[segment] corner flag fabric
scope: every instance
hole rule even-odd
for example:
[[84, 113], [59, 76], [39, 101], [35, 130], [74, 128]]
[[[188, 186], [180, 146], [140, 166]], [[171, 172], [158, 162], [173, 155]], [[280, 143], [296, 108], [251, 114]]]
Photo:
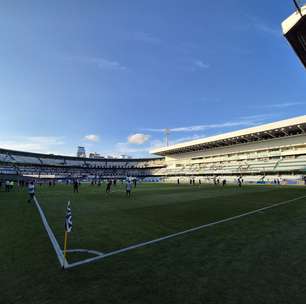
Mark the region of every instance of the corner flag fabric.
[[70, 201], [68, 201], [67, 209], [66, 213], [65, 222], [65, 231], [67, 232], [71, 232], [72, 228], [72, 214], [70, 206]]

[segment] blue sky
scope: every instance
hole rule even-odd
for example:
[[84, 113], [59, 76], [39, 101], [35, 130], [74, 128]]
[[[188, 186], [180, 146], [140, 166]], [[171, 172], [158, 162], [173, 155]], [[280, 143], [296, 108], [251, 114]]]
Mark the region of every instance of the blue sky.
[[70, 1], [0, 1], [0, 104], [1, 112], [0, 147], [49, 153], [75, 154], [77, 145], [85, 145], [86, 149], [104, 154], [147, 156], [151, 147], [162, 145], [164, 128], [171, 128], [170, 139], [172, 143], [248, 127], [258, 124], [305, 114], [306, 106], [306, 72], [281, 34], [280, 23], [295, 9], [290, 1], [262, 1], [229, 0], [218, 1], [192, 0]]

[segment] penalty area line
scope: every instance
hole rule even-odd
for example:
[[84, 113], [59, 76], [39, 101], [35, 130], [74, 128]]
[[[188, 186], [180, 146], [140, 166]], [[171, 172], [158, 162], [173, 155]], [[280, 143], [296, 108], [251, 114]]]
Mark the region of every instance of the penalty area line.
[[99, 255], [95, 257], [68, 264], [65, 268], [71, 268], [94, 262], [98, 260], [102, 259], [122, 253], [156, 243], [169, 239], [186, 234], [220, 224], [242, 218], [270, 209], [283, 205], [306, 198], [306, 195], [292, 199], [273, 204], [272, 205], [253, 210], [245, 213], [220, 220], [192, 228], [179, 232], [167, 235], [163, 237], [140, 243], [106, 253]]

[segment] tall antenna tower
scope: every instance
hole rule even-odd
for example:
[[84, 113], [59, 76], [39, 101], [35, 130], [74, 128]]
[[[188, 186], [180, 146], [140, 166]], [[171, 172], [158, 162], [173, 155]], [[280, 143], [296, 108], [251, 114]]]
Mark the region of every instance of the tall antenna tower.
[[170, 129], [169, 128], [165, 128], [164, 130], [165, 138], [165, 143], [167, 147], [169, 144], [169, 139]]

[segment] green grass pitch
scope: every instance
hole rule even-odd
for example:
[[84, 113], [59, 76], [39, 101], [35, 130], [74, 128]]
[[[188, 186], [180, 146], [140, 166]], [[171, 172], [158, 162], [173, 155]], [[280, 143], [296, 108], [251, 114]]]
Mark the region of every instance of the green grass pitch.
[[[10, 193], [0, 192], [0, 303], [40, 303], [112, 303], [234, 303], [306, 303], [306, 198], [255, 214], [123, 253], [67, 270], [62, 271], [34, 203], [28, 205], [26, 192], [16, 190]], [[105, 192], [105, 186], [98, 187], [83, 184], [79, 193], [72, 193], [72, 186], [60, 185], [53, 187], [37, 185], [37, 198], [59, 243], [63, 247], [64, 223], [67, 201], [71, 201], [73, 220], [73, 231], [69, 236], [68, 247], [72, 249], [80, 248], [96, 250], [104, 253], [240, 214], [277, 203], [306, 195], [306, 189], [301, 186], [230, 186], [157, 184], [139, 184], [130, 198], [126, 198], [122, 184], [118, 184], [108, 196]], [[83, 253], [69, 253], [68, 262], [86, 259], [93, 256]]]

